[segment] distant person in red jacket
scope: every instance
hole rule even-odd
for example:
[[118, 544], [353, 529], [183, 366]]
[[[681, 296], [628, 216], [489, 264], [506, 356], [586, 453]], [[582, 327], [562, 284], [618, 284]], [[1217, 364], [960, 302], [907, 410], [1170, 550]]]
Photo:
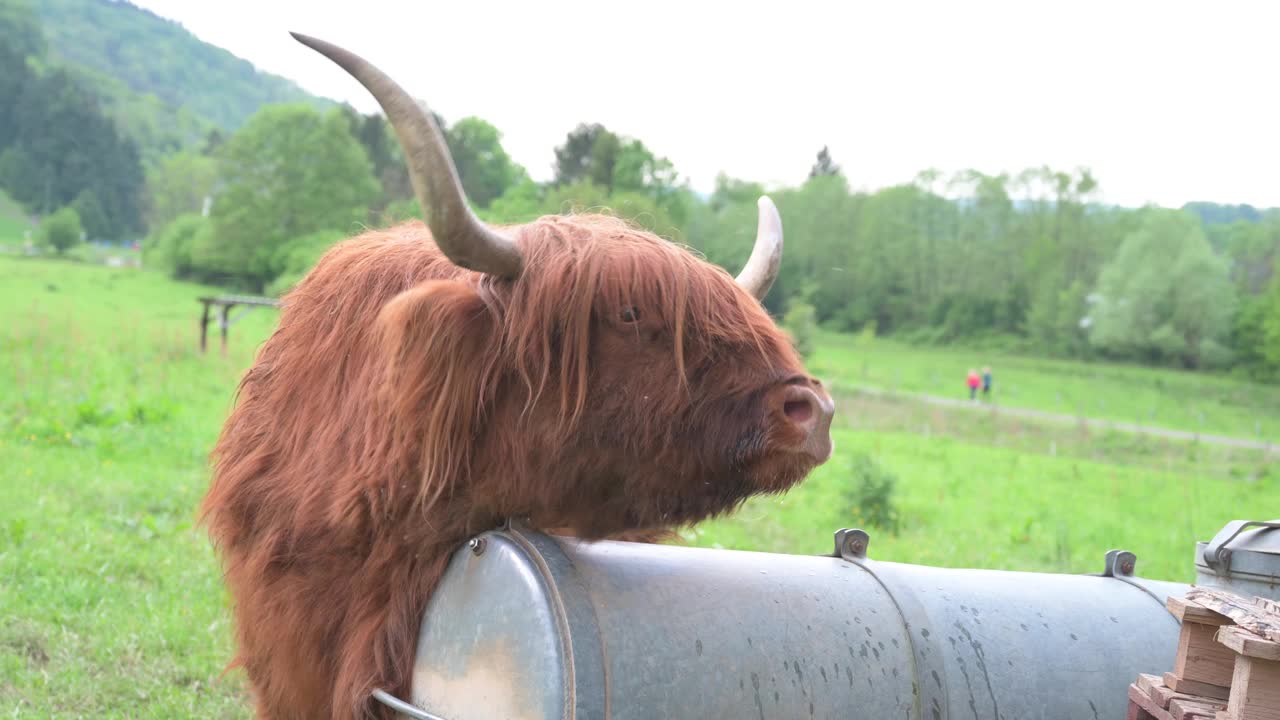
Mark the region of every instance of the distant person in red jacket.
[[976, 399], [976, 393], [981, 383], [981, 378], [975, 369], [969, 369], [967, 379], [967, 384], [969, 391], [971, 400]]

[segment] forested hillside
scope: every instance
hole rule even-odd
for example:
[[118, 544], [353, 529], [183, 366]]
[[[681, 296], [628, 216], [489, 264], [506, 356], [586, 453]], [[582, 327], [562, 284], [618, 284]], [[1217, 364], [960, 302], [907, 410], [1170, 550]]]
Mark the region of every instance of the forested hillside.
[[136, 143], [119, 131], [114, 121], [106, 114], [96, 95], [78, 78], [76, 71], [50, 62], [39, 21], [25, 2], [6, 0], [0, 6], [0, 96], [8, 100], [0, 104], [0, 185], [30, 213], [41, 215], [72, 205], [86, 232], [95, 237], [119, 237], [142, 231], [142, 189], [144, 177]]
[[175, 152], [210, 149], [265, 104], [296, 101], [315, 107], [331, 107], [335, 103], [310, 96], [290, 81], [257, 71], [249, 62], [201, 41], [177, 24], [125, 2], [107, 0], [0, 0], [0, 99], [0, 186], [31, 215], [42, 216], [68, 206], [75, 208], [79, 230], [91, 239], [129, 239], [144, 235], [155, 212], [145, 183]]
[[97, 83], [112, 114], [147, 152], [151, 149], [145, 138], [154, 138], [156, 142], [194, 142], [209, 126], [232, 132], [264, 104], [302, 102], [322, 108], [335, 104], [306, 93], [290, 80], [259, 71], [251, 63], [223, 49], [201, 41], [180, 25], [122, 0], [41, 0], [33, 4], [42, 23], [51, 59], [78, 67]]

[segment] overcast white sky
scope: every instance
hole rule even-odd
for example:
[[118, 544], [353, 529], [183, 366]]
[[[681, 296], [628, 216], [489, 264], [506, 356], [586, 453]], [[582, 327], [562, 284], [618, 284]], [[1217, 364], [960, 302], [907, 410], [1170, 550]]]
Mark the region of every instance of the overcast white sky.
[[1045, 163], [1057, 169], [1092, 168], [1107, 202], [1177, 206], [1190, 199], [1280, 207], [1280, 92], [1280, 2], [1087, 2], [741, 1], [734, 2], [561, 0], [539, 2], [254, 0], [132, 0], [264, 69], [291, 78], [313, 93], [347, 101], [366, 113], [377, 107], [364, 90], [331, 62], [291, 39], [288, 30], [308, 33], [346, 47], [378, 65], [450, 121], [474, 113], [500, 128], [507, 151], [539, 181], [550, 176], [554, 148], [579, 121], [593, 121], [642, 140], [705, 192], [719, 172], [776, 185], [802, 182], [820, 146], [826, 144], [855, 188], [872, 189], [911, 179], [920, 169], [1011, 171]]

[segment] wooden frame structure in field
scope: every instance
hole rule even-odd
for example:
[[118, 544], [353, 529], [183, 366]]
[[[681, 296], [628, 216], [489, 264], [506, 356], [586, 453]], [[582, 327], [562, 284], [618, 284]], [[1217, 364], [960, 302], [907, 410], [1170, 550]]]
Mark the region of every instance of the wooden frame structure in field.
[[[217, 306], [217, 315], [221, 341], [221, 352], [225, 355], [227, 348], [229, 326], [256, 307], [279, 307], [280, 303], [277, 299], [255, 296], [223, 295], [219, 296], [197, 298], [203, 306], [200, 321], [200, 349], [203, 354], [207, 349], [207, 335], [211, 307]], [[236, 306], [244, 306], [245, 310], [233, 317], [230, 316], [230, 310]]]

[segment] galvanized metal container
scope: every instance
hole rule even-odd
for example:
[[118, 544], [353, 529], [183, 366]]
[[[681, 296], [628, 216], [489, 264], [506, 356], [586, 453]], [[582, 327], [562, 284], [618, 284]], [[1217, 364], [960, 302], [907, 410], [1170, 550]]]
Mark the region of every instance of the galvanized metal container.
[[1179, 624], [1165, 609], [1165, 598], [1189, 586], [1136, 578], [1133, 554], [1112, 550], [1098, 576], [936, 568], [870, 560], [865, 555], [868, 539], [862, 531], [839, 531], [833, 556], [803, 556], [606, 542], [589, 544], [507, 528], [480, 536], [456, 555], [423, 620], [414, 676], [411, 717], [468, 720], [532, 719], [897, 718], [945, 719], [1124, 718], [1127, 686], [1141, 672], [1159, 673], [1173, 666]]
[[1234, 520], [1226, 525], [1208, 542], [1197, 542], [1195, 556], [1198, 584], [1213, 585], [1246, 596], [1254, 595], [1280, 600], [1280, 519], [1267, 522], [1259, 521]]

